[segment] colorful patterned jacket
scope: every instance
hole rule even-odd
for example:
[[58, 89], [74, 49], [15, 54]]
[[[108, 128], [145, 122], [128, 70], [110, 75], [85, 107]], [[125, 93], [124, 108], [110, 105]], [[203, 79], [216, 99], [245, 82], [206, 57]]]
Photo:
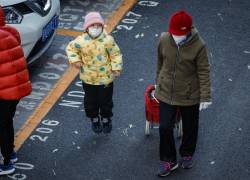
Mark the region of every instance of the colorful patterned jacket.
[[80, 79], [84, 82], [88, 84], [97, 85], [106, 85], [112, 82], [114, 78], [112, 71], [121, 71], [123, 66], [122, 55], [119, 48], [111, 35], [109, 35], [104, 31], [97, 39], [93, 39], [87, 34], [89, 33], [84, 33], [69, 43], [66, 49], [66, 52], [69, 59], [70, 64], [77, 62], [82, 62], [82, 65], [80, 73]]

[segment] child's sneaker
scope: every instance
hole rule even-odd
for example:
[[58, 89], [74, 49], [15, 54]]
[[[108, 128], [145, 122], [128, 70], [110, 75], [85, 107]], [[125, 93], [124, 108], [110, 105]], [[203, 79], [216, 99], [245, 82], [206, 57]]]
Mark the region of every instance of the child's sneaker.
[[7, 165], [0, 164], [0, 175], [6, 175], [14, 173], [15, 169], [12, 163], [10, 163]]
[[10, 159], [11, 163], [16, 163], [18, 160], [16, 152], [13, 151], [12, 155], [11, 153], [11, 158]]
[[92, 130], [96, 133], [101, 133], [102, 132], [102, 128], [100, 120], [100, 118], [98, 117], [94, 118], [91, 118], [92, 124]]
[[107, 134], [111, 132], [112, 128], [112, 120], [109, 118], [102, 118], [103, 128], [103, 133]]
[[187, 169], [189, 169], [193, 167], [193, 163], [192, 156], [183, 156], [180, 163], [182, 168]]
[[178, 168], [178, 164], [177, 163], [169, 162], [162, 162], [160, 166], [160, 167], [159, 171], [157, 175], [160, 177], [164, 177], [167, 176], [173, 171]]

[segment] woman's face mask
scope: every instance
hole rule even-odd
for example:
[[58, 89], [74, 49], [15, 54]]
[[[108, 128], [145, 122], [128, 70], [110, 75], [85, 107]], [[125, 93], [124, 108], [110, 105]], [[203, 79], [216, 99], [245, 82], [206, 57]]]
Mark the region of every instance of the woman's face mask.
[[176, 44], [179, 45], [180, 43], [186, 39], [186, 35], [179, 36], [173, 35], [172, 36]]
[[102, 26], [98, 25], [93, 25], [95, 26], [91, 26], [88, 28], [88, 32], [91, 37], [95, 38], [99, 36], [102, 32], [103, 30]]

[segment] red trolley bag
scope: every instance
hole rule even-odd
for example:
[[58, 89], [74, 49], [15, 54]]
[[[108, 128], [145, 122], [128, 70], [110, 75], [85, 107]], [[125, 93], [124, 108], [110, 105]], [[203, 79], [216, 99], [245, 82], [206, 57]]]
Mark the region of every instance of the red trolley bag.
[[[159, 124], [159, 101], [155, 98], [154, 93], [155, 95], [155, 86], [151, 84], [146, 89], [145, 94], [144, 92], [145, 102], [145, 108], [146, 120], [145, 131], [145, 135], [149, 135], [150, 134], [150, 130], [154, 128], [157, 128]], [[181, 137], [182, 135], [182, 123], [180, 113], [180, 111], [178, 107], [176, 115], [176, 119], [175, 128], [177, 133], [177, 137]]]

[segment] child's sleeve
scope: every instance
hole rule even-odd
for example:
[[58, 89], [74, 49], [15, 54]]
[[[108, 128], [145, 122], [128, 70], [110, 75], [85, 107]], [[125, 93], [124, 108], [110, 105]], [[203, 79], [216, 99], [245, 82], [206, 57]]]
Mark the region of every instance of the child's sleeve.
[[120, 49], [116, 43], [113, 37], [109, 35], [109, 37], [108, 35], [109, 41], [107, 47], [106, 46], [108, 54], [111, 61], [112, 71], [121, 71], [123, 67], [122, 55]]
[[81, 46], [77, 39], [76, 39], [72, 41], [67, 45], [66, 49], [66, 53], [68, 57], [69, 62], [70, 64], [78, 62], [79, 62], [83, 61], [81, 59]]

